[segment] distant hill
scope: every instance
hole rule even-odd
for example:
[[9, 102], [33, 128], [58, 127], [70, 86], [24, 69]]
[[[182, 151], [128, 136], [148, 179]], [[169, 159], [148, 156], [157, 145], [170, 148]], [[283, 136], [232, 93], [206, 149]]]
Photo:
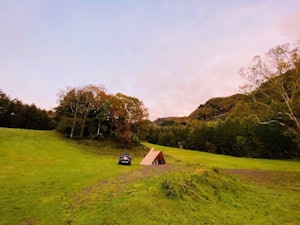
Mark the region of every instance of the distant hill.
[[204, 104], [202, 104], [187, 117], [190, 119], [194, 119], [204, 121], [208, 121], [213, 120], [219, 118], [225, 118], [230, 115], [232, 111], [237, 105], [237, 104], [241, 102], [248, 101], [249, 97], [245, 95], [241, 94], [237, 94], [227, 97], [223, 97], [213, 98], [209, 100]]
[[248, 96], [241, 94], [236, 94], [228, 97], [221, 97], [213, 98], [209, 100], [204, 104], [202, 104], [189, 115], [186, 117], [173, 117], [159, 118], [153, 122], [156, 124], [164, 126], [168, 125], [172, 125], [175, 123], [180, 123], [182, 124], [192, 120], [211, 121], [220, 118], [225, 119], [226, 117], [235, 115], [237, 110], [242, 103], [242, 105], [246, 102], [252, 102]]
[[[171, 125], [175, 123], [186, 123], [192, 121], [213, 121], [218, 119], [235, 118], [243, 118], [252, 116], [257, 115], [263, 120], [265, 116], [269, 115], [274, 112], [270, 109], [273, 108], [286, 107], [280, 104], [283, 100], [274, 90], [274, 84], [278, 85], [279, 82], [283, 82], [284, 87], [287, 91], [287, 95], [292, 96], [291, 100], [294, 108], [300, 109], [300, 102], [298, 96], [300, 96], [300, 90], [293, 90], [293, 82], [295, 82], [293, 76], [293, 72], [290, 71], [283, 75], [272, 79], [264, 83], [250, 95], [242, 94], [236, 94], [231, 96], [225, 97], [210, 98], [205, 104], [200, 104], [191, 114], [186, 117], [174, 117], [160, 118], [154, 121], [155, 124], [160, 125]], [[257, 101], [255, 104], [253, 96], [254, 96]], [[276, 102], [272, 100], [277, 98]], [[260, 102], [263, 104], [257, 104], [257, 102]]]

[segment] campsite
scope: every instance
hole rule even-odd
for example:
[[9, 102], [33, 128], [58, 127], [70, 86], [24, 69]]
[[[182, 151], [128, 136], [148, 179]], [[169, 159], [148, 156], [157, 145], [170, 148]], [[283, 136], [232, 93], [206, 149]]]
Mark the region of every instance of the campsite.
[[144, 1], [82, 0], [68, 1], [38, 0], [20, 1], [0, 0], [0, 225], [300, 225], [300, 0], [237, 1], [233, 0], [204, 1], [194, 0], [152, 0]]
[[[101, 146], [88, 145], [68, 139], [53, 131], [39, 131], [19, 129], [0, 128], [0, 167], [0, 187], [1, 191], [0, 210], [1, 219], [0, 224], [19, 224], [23, 225], [52, 224], [207, 224], [300, 224], [299, 214], [300, 162], [291, 161], [242, 158], [179, 149], [147, 144], [131, 150], [133, 158], [132, 166], [118, 166], [116, 161], [123, 150], [106, 143]], [[145, 166], [139, 164], [152, 147], [164, 153], [166, 164]]]

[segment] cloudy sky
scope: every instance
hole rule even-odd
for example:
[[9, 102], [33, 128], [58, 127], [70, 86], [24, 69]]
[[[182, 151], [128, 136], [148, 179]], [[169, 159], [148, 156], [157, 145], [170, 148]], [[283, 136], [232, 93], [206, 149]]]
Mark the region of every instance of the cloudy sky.
[[116, 0], [0, 0], [0, 89], [12, 98], [16, 98], [27, 104], [33, 104], [47, 110], [57, 106], [57, 94], [68, 86], [77, 87], [89, 84], [105, 86], [108, 93], [114, 94], [119, 92], [139, 98], [149, 110], [150, 119], [169, 116], [187, 116], [199, 105], [211, 98], [228, 96], [239, 92], [239, 87], [246, 82], [239, 76], [238, 71], [242, 66], [246, 66], [254, 55], [262, 54], [272, 47], [288, 42], [292, 43], [300, 39], [300, 0], [294, 0]]

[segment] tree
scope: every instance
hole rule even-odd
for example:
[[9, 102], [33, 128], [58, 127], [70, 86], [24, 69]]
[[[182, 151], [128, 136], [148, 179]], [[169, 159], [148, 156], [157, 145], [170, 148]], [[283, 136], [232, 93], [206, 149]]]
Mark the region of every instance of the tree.
[[261, 56], [255, 56], [249, 66], [240, 70], [241, 75], [248, 80], [248, 84], [244, 88], [248, 94], [252, 96], [255, 103], [258, 104], [265, 109], [264, 115], [252, 115], [262, 124], [277, 123], [286, 128], [289, 133], [299, 138], [300, 134], [300, 113], [299, 109], [300, 87], [300, 42], [293, 45], [284, 44], [271, 49], [268, 52]]
[[[68, 126], [68, 122], [70, 121], [72, 125], [71, 126], [71, 130], [69, 135], [71, 139], [72, 138], [73, 138], [75, 130], [76, 123], [79, 112], [80, 96], [79, 91], [75, 88], [67, 88], [66, 90], [59, 93], [59, 105], [56, 110], [58, 115], [60, 118], [60, 123], [62, 123], [62, 117], [66, 117], [63, 121], [63, 125], [61, 129], [65, 130]], [[72, 117], [72, 121], [68, 119], [68, 117]]]
[[92, 113], [93, 115], [91, 116], [95, 117], [94, 113], [96, 113], [96, 118], [98, 121], [98, 127], [96, 136], [100, 134], [101, 125], [101, 121], [102, 121], [104, 116], [103, 113], [104, 112], [103, 107], [104, 102], [106, 98], [106, 95], [104, 87], [100, 86], [88, 85], [84, 87], [83, 87], [81, 91], [83, 102], [82, 106], [83, 110], [83, 117], [80, 134], [80, 137], [82, 137], [87, 122], [87, 118], [90, 112], [94, 112]]
[[159, 126], [153, 123], [151, 123], [149, 129], [147, 137], [147, 141], [150, 143], [157, 144], [159, 140], [159, 134], [162, 129], [161, 126]]
[[117, 137], [121, 139], [125, 145], [130, 145], [133, 140], [133, 129], [137, 130], [135, 126], [136, 126], [142, 121], [148, 118], [148, 112], [144, 105], [142, 101], [137, 98], [129, 96], [119, 93], [114, 96], [109, 96], [109, 115], [108, 117], [111, 123], [110, 128], [112, 134], [113, 128]]
[[9, 109], [11, 102], [8, 96], [0, 89], [0, 126], [3, 127], [9, 127], [9, 119], [11, 112], [10, 113]]
[[30, 105], [24, 104], [20, 101], [16, 99], [11, 100], [5, 93], [0, 90], [0, 127], [22, 128], [29, 129], [46, 130], [54, 128], [53, 127], [52, 121], [49, 117], [47, 110], [42, 110], [36, 107], [34, 104]]
[[70, 128], [70, 138], [73, 138], [76, 132], [80, 137], [83, 137], [85, 128], [87, 124], [87, 120], [90, 113], [96, 114], [95, 117], [101, 110], [101, 105], [105, 99], [105, 95], [106, 96], [104, 87], [100, 86], [88, 85], [81, 88], [68, 88], [59, 94], [59, 105], [56, 110], [58, 115], [60, 118], [60, 125], [58, 126], [59, 130], [64, 130]]
[[[109, 137], [115, 136], [121, 140], [126, 145], [131, 143], [134, 139], [134, 135], [146, 127], [142, 121], [147, 118], [148, 114], [147, 110], [139, 99], [119, 93], [115, 95], [106, 95], [104, 87], [100, 86], [89, 85], [79, 88], [68, 88], [60, 93], [59, 98], [59, 106], [55, 109], [59, 120], [58, 130], [67, 134], [72, 138], [77, 135], [81, 138], [89, 136], [93, 138], [100, 136], [103, 137], [109, 133]], [[141, 137], [146, 135], [144, 133]]]

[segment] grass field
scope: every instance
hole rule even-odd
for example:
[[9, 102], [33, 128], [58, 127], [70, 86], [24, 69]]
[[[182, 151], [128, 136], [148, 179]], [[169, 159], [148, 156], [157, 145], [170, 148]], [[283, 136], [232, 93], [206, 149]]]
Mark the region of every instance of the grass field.
[[[240, 158], [155, 146], [165, 153], [168, 164], [167, 169], [162, 170], [158, 167], [143, 167], [138, 164], [145, 152], [142, 148], [129, 150], [133, 157], [133, 166], [117, 166], [118, 155], [124, 151], [107, 142], [103, 144], [87, 146], [64, 138], [53, 131], [40, 131], [0, 128], [0, 224], [18, 224], [22, 225], [53, 224], [80, 224], [84, 225], [95, 224], [193, 224], [300, 224], [300, 162]], [[154, 145], [144, 144], [149, 148]]]

